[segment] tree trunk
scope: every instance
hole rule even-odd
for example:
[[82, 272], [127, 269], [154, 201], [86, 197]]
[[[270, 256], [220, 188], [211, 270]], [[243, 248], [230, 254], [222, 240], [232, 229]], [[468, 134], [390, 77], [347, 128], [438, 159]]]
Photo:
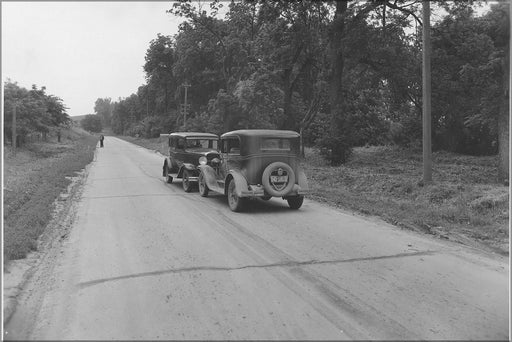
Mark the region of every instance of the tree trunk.
[[344, 35], [345, 25], [345, 14], [347, 10], [347, 1], [338, 1], [336, 4], [336, 9], [333, 21], [330, 28], [329, 35], [329, 48], [330, 70], [329, 84], [330, 124], [329, 132], [327, 134], [326, 146], [331, 152], [328, 158], [332, 166], [338, 165], [346, 161], [345, 155], [347, 154], [350, 143], [348, 137], [344, 136], [344, 130], [351, 129], [344, 124], [345, 114], [343, 109], [345, 100], [342, 91], [342, 80], [344, 64], [344, 57], [342, 40]]
[[301, 157], [305, 158], [305, 153], [304, 142], [303, 135], [304, 129], [301, 124], [300, 131], [300, 153]]
[[291, 109], [291, 105], [293, 90], [289, 84], [289, 79], [284, 81], [285, 82], [283, 110], [284, 121], [280, 129], [284, 129], [293, 130], [295, 129], [295, 119]]
[[509, 103], [508, 99], [503, 99], [499, 116], [498, 122], [498, 151], [499, 155], [498, 174], [498, 182], [508, 185], [509, 181], [509, 109], [508, 107]]
[[503, 63], [503, 91], [498, 120], [498, 151], [499, 155], [498, 172], [498, 182], [508, 185], [509, 183], [509, 123], [510, 117], [509, 106], [510, 96], [509, 98], [510, 84], [510, 44], [508, 43], [505, 48], [506, 54]]
[[344, 59], [342, 43], [342, 39], [344, 32], [345, 23], [344, 22], [344, 15], [347, 10], [347, 1], [338, 1], [336, 4], [336, 11], [329, 35], [330, 41], [330, 55], [331, 69], [329, 98], [331, 107], [331, 114], [336, 115], [342, 106], [343, 101], [343, 97], [341, 96]]

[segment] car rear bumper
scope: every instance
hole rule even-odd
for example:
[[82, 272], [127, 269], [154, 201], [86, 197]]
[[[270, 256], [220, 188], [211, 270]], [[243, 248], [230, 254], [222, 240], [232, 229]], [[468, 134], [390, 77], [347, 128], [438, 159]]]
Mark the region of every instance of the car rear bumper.
[[264, 191], [263, 186], [259, 185], [249, 185], [248, 188], [248, 190], [242, 190], [241, 192], [241, 196], [244, 197], [261, 197], [265, 196], [265, 192]]
[[[261, 185], [249, 185], [247, 190], [245, 190], [241, 191], [241, 197], [261, 197], [270, 196], [264, 191], [264, 187]], [[281, 197], [287, 197], [301, 195], [305, 195], [311, 193], [311, 190], [307, 189], [303, 189], [297, 184], [295, 184], [291, 191]]]

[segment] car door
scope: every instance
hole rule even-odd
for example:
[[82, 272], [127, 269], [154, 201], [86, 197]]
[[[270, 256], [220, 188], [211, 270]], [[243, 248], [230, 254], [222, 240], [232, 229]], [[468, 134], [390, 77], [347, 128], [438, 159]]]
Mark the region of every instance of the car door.
[[172, 136], [173, 137], [169, 137], [169, 148], [170, 170], [171, 173], [177, 173], [179, 169], [179, 167], [177, 163], [177, 145], [178, 137]]
[[185, 144], [186, 142], [184, 137], [179, 137], [176, 142], [175, 154], [175, 158], [174, 160], [177, 166], [178, 171], [182, 166], [185, 153]]
[[233, 136], [224, 139], [223, 144], [222, 153], [223, 161], [221, 169], [224, 174], [223, 175], [224, 180], [230, 170], [236, 169], [240, 171], [241, 165], [241, 146], [239, 137]]

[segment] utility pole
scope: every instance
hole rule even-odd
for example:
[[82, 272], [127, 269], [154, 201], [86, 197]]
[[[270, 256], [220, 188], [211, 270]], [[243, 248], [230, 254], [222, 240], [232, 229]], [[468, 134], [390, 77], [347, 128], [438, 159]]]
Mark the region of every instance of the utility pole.
[[12, 142], [13, 154], [16, 155], [17, 140], [16, 123], [16, 107], [17, 103], [15, 102], [14, 101], [13, 107], [12, 126]]
[[183, 110], [184, 120], [184, 130], [186, 130], [186, 123], [188, 107], [187, 102], [187, 93], [188, 89], [191, 85], [189, 83], [185, 83], [182, 85], [185, 89], [184, 102]]
[[422, 79], [423, 113], [423, 184], [432, 183], [432, 173], [431, 122], [431, 53], [430, 30], [430, 2], [427, 0], [423, 0], [423, 13], [422, 17], [423, 21], [423, 69], [422, 71], [423, 75]]

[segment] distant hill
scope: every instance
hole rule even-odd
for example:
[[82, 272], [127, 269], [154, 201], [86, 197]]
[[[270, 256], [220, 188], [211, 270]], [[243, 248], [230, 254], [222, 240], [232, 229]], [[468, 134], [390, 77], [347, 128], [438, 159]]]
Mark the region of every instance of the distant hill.
[[87, 116], [85, 115], [80, 115], [78, 116], [70, 116], [71, 120], [72, 120], [77, 123], [78, 123]]

